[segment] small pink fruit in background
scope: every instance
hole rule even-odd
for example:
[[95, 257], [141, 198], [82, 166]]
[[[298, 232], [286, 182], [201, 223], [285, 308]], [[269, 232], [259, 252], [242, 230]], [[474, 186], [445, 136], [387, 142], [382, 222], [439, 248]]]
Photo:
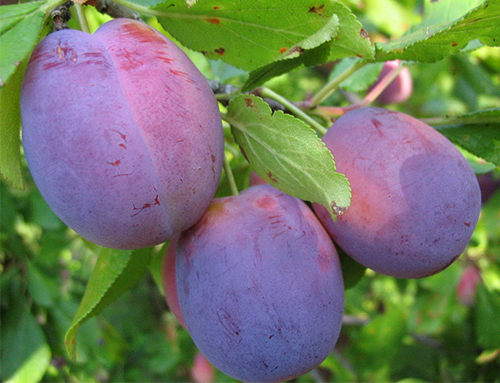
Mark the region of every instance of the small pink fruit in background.
[[193, 366], [191, 369], [191, 377], [194, 383], [213, 383], [215, 378], [215, 369], [206, 358], [203, 354], [197, 353], [195, 357]]
[[477, 286], [481, 281], [481, 277], [479, 268], [473, 264], [469, 264], [463, 271], [462, 275], [458, 284], [456, 292], [458, 301], [464, 305], [470, 307], [474, 305], [475, 301]]
[[[405, 66], [387, 87], [383, 91], [377, 98], [377, 103], [384, 105], [384, 104], [401, 103], [405, 102], [411, 96], [413, 88], [413, 81], [409, 69]], [[378, 79], [369, 89], [370, 90], [380, 83], [381, 80], [399, 65], [399, 60], [394, 60], [392, 61], [388, 61], [384, 63], [383, 67]]]

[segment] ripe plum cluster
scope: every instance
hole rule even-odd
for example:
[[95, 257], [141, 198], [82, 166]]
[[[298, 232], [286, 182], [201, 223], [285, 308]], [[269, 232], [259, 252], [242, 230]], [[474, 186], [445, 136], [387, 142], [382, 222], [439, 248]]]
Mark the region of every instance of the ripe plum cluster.
[[163, 263], [163, 278], [167, 302], [181, 324], [187, 328], [198, 348], [216, 368], [242, 381], [277, 382], [295, 378], [318, 366], [334, 348], [340, 333], [344, 307], [344, 287], [339, 258], [334, 243], [361, 264], [375, 271], [400, 278], [421, 278], [442, 271], [462, 253], [475, 229], [481, 205], [480, 188], [471, 167], [453, 144], [431, 127], [405, 114], [378, 108], [363, 108], [352, 111], [337, 120], [322, 139], [334, 155], [337, 171], [346, 175], [352, 187], [352, 206], [334, 221], [323, 205], [309, 206], [258, 179], [239, 195], [214, 199], [223, 163], [224, 138], [217, 101], [202, 74], [179, 48], [159, 32], [140, 22], [116, 18], [100, 27], [94, 36], [70, 29], [51, 34], [37, 46], [28, 65], [22, 88], [21, 106], [25, 155], [33, 178], [50, 207], [69, 226], [85, 238], [100, 245], [121, 249], [143, 248], [170, 241]]

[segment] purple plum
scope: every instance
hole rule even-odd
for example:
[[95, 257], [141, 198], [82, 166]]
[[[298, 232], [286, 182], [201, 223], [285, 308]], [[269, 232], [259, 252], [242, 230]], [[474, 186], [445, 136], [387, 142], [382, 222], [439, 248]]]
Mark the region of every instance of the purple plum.
[[341, 328], [344, 304], [343, 281], [338, 256], [332, 241], [312, 211], [300, 200], [283, 193], [269, 185], [257, 185], [247, 189], [237, 196], [215, 199], [199, 222], [179, 236], [176, 253], [176, 273], [179, 302], [187, 328], [198, 348], [216, 368], [240, 380], [256, 382], [279, 382], [299, 376], [318, 366], [328, 355], [335, 345]]
[[465, 158], [451, 142], [427, 124], [403, 113], [373, 107], [354, 110], [337, 120], [322, 139], [334, 156], [338, 172], [345, 174], [350, 182], [352, 190], [352, 202], [346, 212], [333, 221], [324, 207], [317, 205], [313, 206], [318, 216], [336, 243], [349, 255], [363, 265], [380, 273], [402, 278], [420, 278], [434, 274], [444, 269], [460, 256], [466, 247], [476, 226], [481, 206], [481, 196], [476, 176]]
[[24, 149], [29, 168], [40, 191], [54, 212], [70, 227], [86, 239], [103, 246], [121, 249], [134, 249], [152, 246], [166, 241], [174, 234], [192, 226], [207, 208], [217, 189], [223, 161], [223, 131], [217, 102], [206, 80], [182, 50], [160, 33], [143, 22], [126, 19], [114, 19], [101, 26], [93, 35], [75, 30], [64, 30], [52, 33], [42, 40], [33, 52], [24, 77], [21, 98]]
[[[413, 82], [411, 74], [408, 67], [404, 67], [384, 90], [380, 94], [377, 98], [377, 102], [382, 105], [396, 103], [402, 103], [408, 100], [412, 93], [413, 89]], [[386, 76], [399, 65], [400, 60], [385, 61], [377, 81], [368, 89], [371, 90], [380, 83], [385, 76]]]

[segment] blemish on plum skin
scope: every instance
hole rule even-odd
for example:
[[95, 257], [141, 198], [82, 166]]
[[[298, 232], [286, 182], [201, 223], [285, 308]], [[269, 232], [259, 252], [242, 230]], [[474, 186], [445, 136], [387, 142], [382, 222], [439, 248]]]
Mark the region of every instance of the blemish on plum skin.
[[115, 129], [110, 129], [114, 132], [118, 133], [122, 139], [123, 141], [127, 142], [126, 135]]
[[139, 42], [149, 43], [154, 42], [164, 44], [165, 40], [162, 36], [153, 29], [149, 28], [146, 24], [144, 25], [139, 24], [130, 22], [132, 23], [125, 23], [120, 27], [120, 31], [123, 35], [128, 36], [135, 39]]
[[379, 129], [382, 127], [382, 123], [376, 119], [374, 118], [372, 118], [371, 121], [376, 128]]
[[191, 84], [195, 84], [195, 82], [187, 73], [180, 71], [172, 69], [169, 69], [169, 72], [175, 76], [181, 77], [184, 78], [185, 81]]
[[471, 223], [472, 222], [464, 222], [464, 226], [465, 225], [468, 227], [470, 227]]
[[107, 161], [107, 163], [113, 166], [119, 166], [121, 163], [121, 159], [119, 159], [113, 162], [111, 162]]
[[264, 195], [259, 197], [255, 200], [255, 205], [259, 208], [267, 210], [271, 210], [275, 207], [277, 203], [275, 199], [273, 197]]
[[133, 172], [129, 173], [123, 173], [114, 175], [113, 178], [126, 176], [130, 176]]
[[148, 209], [156, 205], [160, 205], [159, 199], [159, 195], [156, 195], [153, 201], [153, 203], [146, 203], [141, 207], [135, 207], [133, 204], [133, 210], [137, 210], [139, 211], [131, 216], [132, 217], [134, 217], [141, 213], [144, 209]]

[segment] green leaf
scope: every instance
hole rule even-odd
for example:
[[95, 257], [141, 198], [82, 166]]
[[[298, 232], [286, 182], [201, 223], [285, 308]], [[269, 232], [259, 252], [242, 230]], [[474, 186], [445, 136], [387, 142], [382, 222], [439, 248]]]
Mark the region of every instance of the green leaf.
[[24, 181], [21, 166], [20, 141], [20, 127], [21, 123], [20, 110], [20, 92], [22, 80], [26, 64], [22, 64], [17, 67], [16, 73], [11, 77], [9, 82], [4, 86], [0, 88], [0, 172], [11, 185], [19, 189], [24, 189]]
[[78, 328], [90, 318], [97, 315], [108, 306], [115, 301], [124, 293], [134, 286], [142, 277], [146, 271], [152, 256], [152, 248], [143, 249], [132, 251], [117, 250], [108, 248], [101, 247], [91, 244], [87, 244], [99, 256], [88, 283], [83, 299], [70, 327], [67, 332], [65, 337], [65, 341], [68, 353], [74, 361], [76, 358], [76, 339]]
[[0, 35], [2, 42], [0, 45], [0, 87], [4, 86], [15, 72], [20, 63], [26, 60], [36, 45], [42, 33], [45, 14], [45, 2], [34, 2], [30, 3], [5, 6], [0, 7]]
[[369, 23], [373, 23], [377, 32], [381, 32], [389, 36], [398, 37], [404, 34], [407, 30], [408, 26], [420, 20], [420, 15], [416, 12], [415, 7], [408, 6], [407, 1], [395, 0], [363, 0], [363, 16], [369, 20]]
[[[487, 110], [453, 117], [445, 118], [441, 122], [445, 125], [439, 126], [435, 127], [451, 141], [477, 156], [500, 167], [500, 108]], [[450, 125], [446, 124], [446, 120], [450, 120]]]
[[407, 334], [407, 314], [403, 307], [399, 307], [394, 305], [387, 305], [384, 313], [376, 316], [373, 320], [362, 328], [360, 332], [353, 337], [353, 344], [355, 351], [355, 358], [356, 364], [360, 367], [377, 370], [376, 369], [389, 362], [391, 358], [395, 356], [400, 348], [402, 338]]
[[198, 2], [191, 7], [187, 6], [184, 0], [172, 0], [153, 7], [161, 24], [171, 35], [188, 48], [204, 53], [209, 59], [220, 59], [239, 68], [253, 70], [279, 59], [298, 57], [305, 50], [312, 49], [331, 39], [336, 34], [337, 26], [334, 9], [337, 8], [337, 2], [326, 2], [320, 5], [314, 0], [282, 0], [264, 1], [244, 0], [208, 0]]
[[376, 57], [377, 61], [384, 61], [396, 59], [425, 62], [436, 62], [449, 55], [457, 52], [464, 48], [471, 41], [477, 39], [487, 46], [500, 46], [500, 1], [487, 0], [461, 17], [449, 22], [427, 26], [419, 29], [396, 40], [386, 43], [376, 43], [377, 52]]
[[500, 316], [500, 291], [496, 290], [488, 290], [484, 284], [480, 284], [477, 291], [476, 328], [478, 343], [480, 346], [486, 349], [496, 349], [500, 348], [500, 327], [497, 320]]
[[366, 272], [367, 268], [357, 262], [351, 257], [341, 248], [339, 246], [335, 246], [338, 253], [341, 265], [344, 282], [344, 288], [347, 289], [354, 287], [362, 279]]
[[[329, 9], [321, 8], [322, 14], [331, 17], [331, 27], [332, 39], [325, 39], [324, 43], [312, 49], [306, 50], [298, 57], [291, 59], [284, 55], [279, 57], [274, 61], [266, 65], [251, 72], [247, 83], [243, 86], [242, 91], [250, 90], [265, 83], [267, 80], [292, 70], [303, 65], [307, 67], [319, 65], [331, 61], [347, 57], [357, 56], [369, 59], [373, 59], [374, 55], [374, 50], [372, 45], [361, 25], [347, 7], [338, 2], [332, 2]], [[336, 26], [335, 30], [332, 28]]]
[[374, 58], [374, 49], [367, 33], [351, 11], [340, 2], [335, 1], [333, 4], [335, 13], [339, 19], [340, 23], [340, 30], [338, 35], [331, 43], [330, 54], [328, 60], [329, 61], [355, 56], [370, 60]]
[[459, 18], [474, 8], [480, 5], [485, 0], [443, 0], [437, 1], [429, 0], [425, 0], [424, 5], [423, 21], [415, 28], [411, 28], [414, 30], [437, 24], [450, 22]]
[[291, 71], [303, 65], [307, 66], [311, 66], [328, 61], [328, 55], [330, 51], [330, 46], [328, 42], [316, 48], [306, 51], [298, 57], [297, 57], [276, 61], [257, 69], [251, 72], [248, 79], [241, 89], [243, 92], [251, 90], [263, 84], [272, 78]]
[[233, 99], [229, 105], [226, 120], [231, 124], [234, 137], [244, 152], [248, 160], [257, 174], [282, 191], [304, 200], [321, 204], [326, 207], [332, 216], [339, 214], [349, 206], [351, 194], [349, 184], [345, 176], [335, 172], [335, 163], [332, 155], [314, 131], [297, 118], [279, 111], [272, 113], [270, 106], [260, 98], [252, 95], [240, 95]]
[[14, 307], [9, 307], [2, 319], [1, 334], [2, 344], [1, 353], [2, 369], [0, 369], [0, 377], [4, 382], [15, 383], [39, 383], [50, 365], [51, 357], [51, 351], [49, 346], [46, 341], [45, 336], [40, 326], [29, 310], [27, 303], [21, 301]]

